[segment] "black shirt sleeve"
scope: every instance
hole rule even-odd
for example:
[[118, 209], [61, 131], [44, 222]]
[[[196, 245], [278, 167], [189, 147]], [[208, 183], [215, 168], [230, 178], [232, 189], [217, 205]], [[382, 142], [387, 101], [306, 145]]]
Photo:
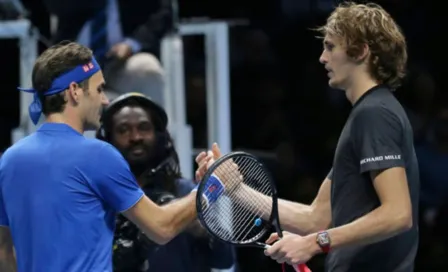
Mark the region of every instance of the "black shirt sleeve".
[[354, 150], [358, 157], [360, 165], [360, 173], [375, 170], [380, 170], [395, 167], [404, 167], [404, 161], [402, 151], [403, 125], [398, 116], [386, 108], [382, 107], [369, 107], [361, 110], [354, 118], [351, 131], [353, 140]]
[[334, 179], [333, 178], [333, 169], [332, 167], [326, 177], [327, 178], [330, 180]]

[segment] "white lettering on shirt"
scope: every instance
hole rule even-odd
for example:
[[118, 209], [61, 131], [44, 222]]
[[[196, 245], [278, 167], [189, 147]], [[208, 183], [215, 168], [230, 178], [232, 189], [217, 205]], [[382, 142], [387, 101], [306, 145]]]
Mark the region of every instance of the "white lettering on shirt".
[[387, 155], [385, 156], [380, 156], [365, 158], [360, 161], [360, 165], [362, 165], [366, 163], [375, 162], [377, 162], [387, 160], [399, 160], [401, 159], [401, 155]]

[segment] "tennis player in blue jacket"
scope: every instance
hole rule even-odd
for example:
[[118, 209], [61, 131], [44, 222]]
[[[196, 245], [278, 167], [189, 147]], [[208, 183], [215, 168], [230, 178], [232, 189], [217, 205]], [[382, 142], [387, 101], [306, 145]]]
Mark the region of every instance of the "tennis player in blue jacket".
[[[127, 163], [119, 152], [107, 142], [83, 137], [84, 131], [98, 129], [103, 107], [109, 103], [104, 93], [105, 82], [100, 68], [89, 49], [76, 43], [64, 42], [48, 49], [38, 58], [33, 68], [32, 79], [33, 89], [21, 89], [33, 94], [34, 99], [29, 108], [30, 117], [36, 125], [42, 113], [46, 120], [35, 132], [12, 146], [3, 154], [0, 164], [0, 247], [0, 271], [41, 272], [99, 272], [112, 271], [112, 244], [117, 213], [121, 213], [140, 228], [149, 239], [164, 245], [195, 220], [196, 216], [194, 191], [182, 198], [165, 206], [158, 206], [146, 196], [137, 183]], [[15, 249], [17, 269], [15, 265], [12, 244]]]

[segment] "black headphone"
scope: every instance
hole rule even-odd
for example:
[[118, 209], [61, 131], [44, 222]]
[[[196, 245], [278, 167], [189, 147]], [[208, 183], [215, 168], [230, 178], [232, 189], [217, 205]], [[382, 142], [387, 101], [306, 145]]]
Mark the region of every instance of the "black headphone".
[[168, 117], [165, 110], [159, 105], [150, 98], [141, 93], [135, 92], [131, 92], [122, 95], [113, 100], [103, 111], [101, 118], [101, 125], [99, 129], [96, 134], [96, 138], [109, 142], [110, 138], [110, 131], [107, 131], [111, 128], [106, 128], [105, 123], [110, 122], [110, 118], [119, 110], [127, 105], [127, 102], [132, 99], [138, 103], [142, 107], [150, 110], [155, 113], [154, 116], [151, 116], [156, 127], [160, 131], [165, 134], [167, 131]]

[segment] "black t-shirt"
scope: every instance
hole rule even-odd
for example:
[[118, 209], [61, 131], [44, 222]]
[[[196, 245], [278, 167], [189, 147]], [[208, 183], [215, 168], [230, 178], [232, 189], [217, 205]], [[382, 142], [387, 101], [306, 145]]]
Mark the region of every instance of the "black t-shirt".
[[410, 230], [388, 239], [374, 244], [336, 249], [329, 253], [327, 260], [327, 271], [336, 272], [367, 272], [371, 271], [394, 272], [412, 272], [418, 245], [418, 213], [419, 179], [418, 164], [413, 144], [413, 130], [405, 112], [390, 90], [384, 86], [376, 86], [364, 94], [355, 104], [339, 138], [331, 171], [328, 176], [332, 180], [331, 191], [332, 221], [333, 228], [347, 224], [365, 215], [378, 207], [380, 202], [373, 185], [369, 171], [380, 170], [395, 167], [404, 167], [406, 171], [413, 212], [413, 226]]

